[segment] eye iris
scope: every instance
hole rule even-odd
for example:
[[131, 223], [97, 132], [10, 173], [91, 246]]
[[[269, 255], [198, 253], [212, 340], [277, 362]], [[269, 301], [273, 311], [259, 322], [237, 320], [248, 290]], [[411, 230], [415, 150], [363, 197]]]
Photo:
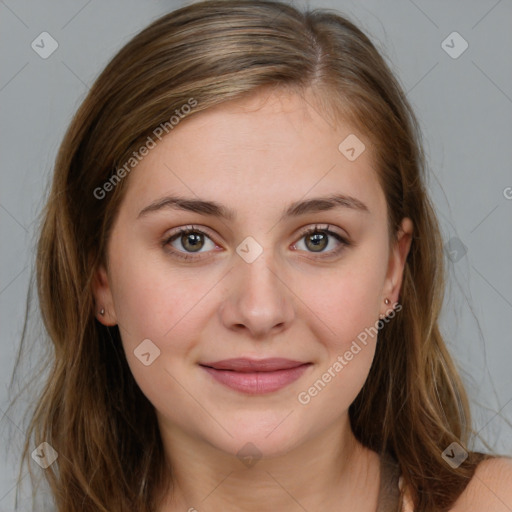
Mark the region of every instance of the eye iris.
[[204, 238], [202, 234], [191, 232], [193, 233], [186, 233], [182, 235], [181, 239], [183, 247], [187, 250], [194, 252], [198, 251], [202, 246], [204, 242], [203, 238]]
[[[318, 232], [314, 232], [306, 237], [306, 244], [310, 249], [313, 248], [316, 252], [320, 252], [322, 250], [326, 247], [327, 243], [327, 238], [325, 233]], [[311, 247], [308, 242], [312, 240], [313, 246]], [[320, 251], [316, 251], [319, 247]]]

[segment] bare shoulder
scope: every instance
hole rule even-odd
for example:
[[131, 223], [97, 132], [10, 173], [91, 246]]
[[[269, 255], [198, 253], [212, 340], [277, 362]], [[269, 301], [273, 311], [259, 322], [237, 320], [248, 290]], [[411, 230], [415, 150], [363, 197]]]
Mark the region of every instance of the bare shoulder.
[[451, 510], [451, 512], [480, 512], [483, 510], [491, 510], [494, 512], [510, 512], [512, 509], [512, 458], [502, 457], [498, 457], [482, 461], [478, 466], [473, 477], [468, 485]]

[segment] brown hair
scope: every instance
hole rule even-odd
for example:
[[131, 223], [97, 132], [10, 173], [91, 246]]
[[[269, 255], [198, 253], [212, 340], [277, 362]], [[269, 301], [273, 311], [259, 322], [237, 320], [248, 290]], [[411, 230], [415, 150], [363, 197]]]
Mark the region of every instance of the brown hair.
[[197, 104], [190, 115], [267, 87], [314, 91], [325, 115], [335, 122], [341, 115], [366, 136], [371, 144], [388, 207], [390, 237], [394, 240], [402, 218], [410, 217], [415, 229], [400, 296], [402, 311], [380, 330], [375, 359], [366, 382], [349, 411], [352, 428], [359, 441], [370, 449], [395, 456], [417, 512], [447, 511], [466, 487], [482, 455], [474, 452], [455, 470], [442, 457], [443, 450], [455, 441], [466, 447], [472, 430], [467, 397], [438, 328], [444, 288], [442, 240], [435, 215], [425, 188], [425, 162], [418, 123], [402, 89], [378, 51], [364, 33], [336, 12], [321, 10], [302, 12], [282, 2], [251, 0], [213, 0], [185, 6], [156, 20], [124, 46], [99, 76], [71, 122], [57, 156], [50, 195], [44, 210], [37, 254], [37, 287], [42, 317], [53, 346], [50, 372], [35, 408], [27, 435], [24, 456], [29, 462], [29, 449], [46, 440], [59, 454], [58, 460], [45, 471], [58, 511], [154, 511], [168, 475], [154, 409], [138, 387], [127, 364], [117, 327], [106, 327], [96, 321], [91, 282], [98, 265], [106, 261], [106, 243], [129, 177], [119, 181], [102, 200], [94, 194], [171, 115], [194, 97]]

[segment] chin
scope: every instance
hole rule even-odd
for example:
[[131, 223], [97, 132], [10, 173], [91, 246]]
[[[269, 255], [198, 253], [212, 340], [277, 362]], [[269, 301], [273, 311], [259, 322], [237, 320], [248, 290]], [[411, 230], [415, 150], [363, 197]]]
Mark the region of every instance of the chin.
[[217, 439], [209, 439], [209, 443], [218, 449], [229, 454], [237, 456], [243, 462], [243, 457], [247, 456], [260, 459], [262, 457], [269, 458], [278, 457], [289, 452], [300, 443], [302, 437], [299, 433], [291, 424], [287, 424], [287, 420], [281, 423], [277, 422], [268, 423], [264, 422], [260, 418], [259, 423], [254, 421], [240, 422], [236, 423], [230, 428], [227, 423], [223, 423], [224, 426], [232, 436], [223, 431], [221, 437]]

